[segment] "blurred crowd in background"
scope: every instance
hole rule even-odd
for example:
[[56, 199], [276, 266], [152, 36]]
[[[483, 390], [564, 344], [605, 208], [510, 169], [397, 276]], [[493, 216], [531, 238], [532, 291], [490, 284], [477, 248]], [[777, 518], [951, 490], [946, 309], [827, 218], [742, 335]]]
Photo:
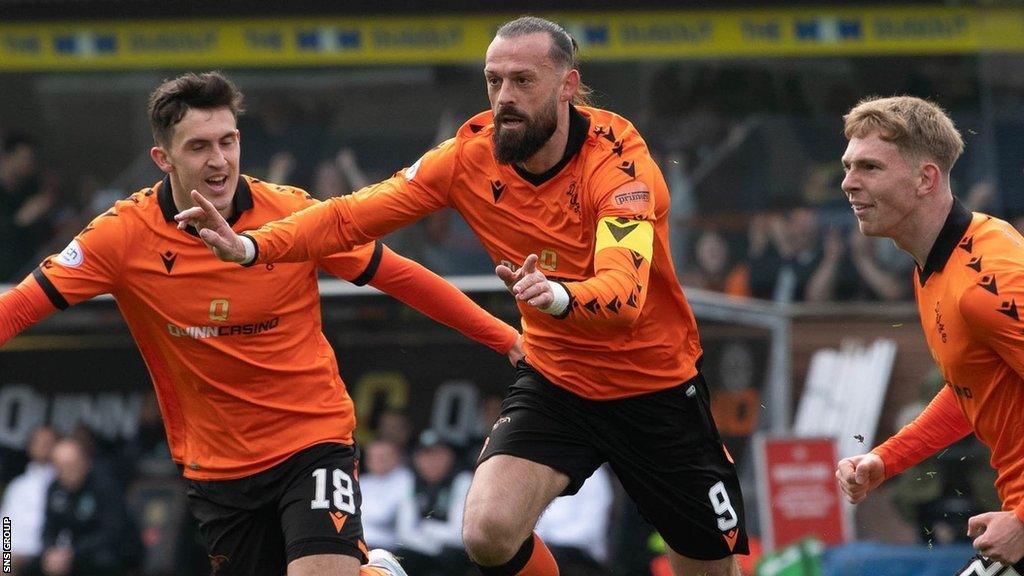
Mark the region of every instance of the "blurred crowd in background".
[[[14, 574], [74, 574], [109, 575], [128, 574], [207, 574], [210, 566], [197, 537], [195, 524], [185, 508], [178, 467], [171, 462], [154, 396], [150, 395], [142, 408], [138, 433], [133, 441], [113, 444], [101, 441], [83, 425], [64, 436], [49, 427], [36, 428], [21, 462], [5, 461], [0, 468], [0, 514], [13, 520]], [[492, 422], [500, 409], [500, 398], [492, 395], [481, 402], [479, 432], [467, 443], [456, 445], [431, 429], [416, 431], [405, 413], [389, 409], [379, 414], [372, 430], [364, 430], [359, 479], [362, 495], [361, 513], [366, 544], [371, 548], [388, 548], [400, 556], [408, 573], [420, 576], [461, 576], [475, 573], [462, 548], [461, 530], [463, 506], [476, 457]], [[651, 574], [650, 564], [664, 551], [661, 543], [622, 495], [608, 469], [600, 468], [573, 497], [557, 499], [542, 518], [538, 527], [566, 575]], [[70, 555], [75, 561], [61, 570], [60, 558]]]
[[[1024, 226], [1024, 203], [1015, 192], [1023, 184], [1019, 142], [1024, 140], [1024, 122], [1011, 107], [1024, 102], [1024, 87], [1018, 79], [999, 86], [999, 65], [969, 57], [811, 60], [794, 67], [747, 64], [648, 64], [628, 78], [623, 65], [601, 64], [583, 68], [584, 78], [597, 89], [596, 104], [622, 113], [638, 127], [661, 166], [673, 196], [673, 251], [683, 285], [781, 302], [898, 301], [912, 298], [907, 276], [914, 263], [889, 243], [862, 238], [841, 189], [842, 115], [860, 97], [873, 94], [910, 94], [933, 98], [953, 115], [965, 137], [968, 152], [953, 171], [954, 191], [967, 205]], [[350, 88], [315, 85], [305, 92], [286, 91], [271, 80], [238, 78], [248, 98], [248, 112], [238, 122], [243, 138], [242, 172], [268, 181], [295, 185], [322, 199], [350, 193], [413, 163], [424, 150], [453, 135], [461, 122], [487, 105], [478, 71], [459, 67], [438, 67], [406, 79], [387, 69]], [[17, 282], [46, 255], [58, 251], [91, 219], [116, 201], [160, 178], [148, 157], [149, 140], [135, 129], [137, 148], [116, 162], [102, 148], [85, 150], [65, 140], [90, 141], [64, 132], [58, 142], [47, 141], [52, 130], [24, 131], [13, 118], [0, 117], [0, 282]], [[393, 248], [444, 275], [491, 274], [494, 266], [457, 214], [444, 210], [386, 239]], [[633, 82], [645, 87], [636, 94], [620, 94]], [[47, 106], [61, 108], [63, 96], [50, 95]], [[316, 77], [345, 74], [317, 71]], [[989, 80], [981, 80], [979, 71], [987, 69]], [[100, 126], [95, 139], [105, 139]]]

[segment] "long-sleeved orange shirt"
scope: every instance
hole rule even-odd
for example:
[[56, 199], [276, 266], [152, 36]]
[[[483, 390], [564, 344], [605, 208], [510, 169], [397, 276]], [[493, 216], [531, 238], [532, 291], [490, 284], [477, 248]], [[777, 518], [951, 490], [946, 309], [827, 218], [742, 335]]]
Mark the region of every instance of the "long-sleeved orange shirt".
[[571, 295], [571, 306], [564, 318], [554, 317], [520, 302], [526, 351], [531, 364], [551, 381], [583, 397], [602, 399], [626, 397], [671, 387], [694, 376], [701, 350], [694, 317], [675, 276], [668, 244], [669, 195], [665, 181], [638, 132], [627, 120], [601, 109], [572, 108], [567, 150], [563, 160], [543, 175], [534, 175], [495, 160], [492, 143], [493, 121], [489, 111], [471, 118], [452, 139], [425, 154], [419, 161], [387, 180], [344, 197], [336, 198], [250, 233], [257, 246], [257, 262], [303, 261], [374, 239], [446, 206], [457, 210], [473, 230], [495, 263], [520, 265], [531, 252], [539, 255], [539, 267], [548, 278], [562, 282]]
[[923, 267], [917, 270], [915, 288], [923, 331], [933, 356], [945, 380], [945, 386], [917, 419], [873, 451], [882, 457], [889, 478], [973, 431], [991, 451], [991, 465], [997, 472], [996, 487], [1005, 510], [1013, 510], [1024, 523], [1024, 350], [1024, 326], [1019, 305], [1024, 303], [1024, 238], [1007, 223], [980, 213], [972, 213], [956, 202]]
[[[504, 354], [515, 344], [516, 331], [476, 306], [467, 296], [425, 269], [374, 242], [306, 263], [265, 265], [243, 268], [217, 260], [198, 237], [176, 229], [169, 180], [120, 201], [84, 229], [61, 254], [50, 257], [23, 283], [0, 297], [0, 344], [45, 315], [103, 293], [112, 293], [149, 369], [161, 409], [173, 459], [183, 465], [186, 477], [203, 480], [246, 477], [271, 467], [300, 450], [322, 442], [351, 443], [355, 420], [353, 405], [340, 376], [334, 354], [322, 331], [316, 267], [359, 284], [370, 284]], [[237, 229], [253, 228], [317, 202], [300, 190], [241, 177], [234, 201]]]

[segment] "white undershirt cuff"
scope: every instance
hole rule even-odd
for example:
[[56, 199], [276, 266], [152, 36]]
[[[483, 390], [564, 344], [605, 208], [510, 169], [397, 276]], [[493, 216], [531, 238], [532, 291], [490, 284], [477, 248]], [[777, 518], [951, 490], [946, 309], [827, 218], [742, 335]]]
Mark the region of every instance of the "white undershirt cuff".
[[557, 316], [563, 314], [570, 304], [571, 300], [570, 296], [567, 290], [562, 284], [548, 280], [548, 283], [553, 293], [553, 300], [551, 304], [545, 307], [539, 307], [538, 310], [544, 313]]

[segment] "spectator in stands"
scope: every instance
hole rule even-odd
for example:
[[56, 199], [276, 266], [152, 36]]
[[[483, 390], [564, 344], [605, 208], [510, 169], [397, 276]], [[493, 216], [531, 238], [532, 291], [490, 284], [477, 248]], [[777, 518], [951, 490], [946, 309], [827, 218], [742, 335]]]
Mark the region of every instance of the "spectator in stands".
[[[286, 182], [299, 188], [310, 189], [314, 168], [323, 155], [325, 132], [323, 124], [315, 120], [309, 111], [301, 105], [292, 92], [263, 95], [250, 101], [250, 113], [239, 119], [239, 130], [246, 135], [246, 152], [242, 160], [242, 172], [256, 176], [270, 182]], [[287, 175], [286, 179], [276, 179], [282, 176]]]
[[723, 293], [734, 296], [750, 296], [749, 270], [744, 263], [735, 261], [731, 256], [731, 247], [723, 234], [713, 229], [705, 229], [699, 233], [693, 248], [694, 254], [689, 266], [675, 271], [681, 276], [681, 284], [689, 288], [700, 288]]
[[19, 279], [34, 256], [37, 248], [51, 234], [51, 208], [57, 200], [54, 179], [41, 180], [37, 167], [37, 146], [34, 140], [27, 135], [13, 134], [4, 138], [0, 146], [0, 283]]
[[912, 297], [912, 284], [908, 279], [912, 274], [914, 262], [906, 253], [900, 250], [888, 239], [867, 237], [853, 227], [848, 236], [849, 255], [860, 279], [862, 299], [886, 301], [903, 301]]
[[274, 153], [269, 159], [265, 176], [265, 181], [272, 182], [291, 182], [295, 171], [296, 161], [295, 156], [290, 152], [286, 150]]
[[12, 519], [11, 548], [13, 555], [14, 571], [18, 573], [19, 567], [37, 558], [43, 550], [42, 537], [45, 516], [47, 491], [55, 476], [55, 470], [50, 461], [50, 455], [57, 438], [56, 433], [49, 426], [42, 426], [33, 431], [28, 447], [29, 461], [25, 471], [11, 482], [5, 490], [0, 511], [0, 516]]
[[68, 438], [57, 442], [52, 451], [52, 460], [57, 476], [47, 492], [43, 542], [44, 549], [38, 561], [30, 566], [29, 572], [49, 576], [83, 575], [98, 576], [117, 575], [141, 561], [141, 544], [126, 511], [121, 492], [102, 475], [93, 473], [92, 463], [85, 449], [77, 440]]
[[[332, 197], [346, 195], [367, 185], [371, 182], [361, 169], [354, 151], [348, 147], [342, 147], [335, 157], [322, 160], [316, 164], [312, 175], [311, 194], [319, 200], [326, 200]], [[279, 151], [270, 158], [266, 179], [271, 182], [280, 182], [291, 181], [299, 163], [290, 151]]]
[[749, 260], [751, 293], [756, 297], [783, 302], [821, 302], [835, 299], [838, 285], [846, 286], [855, 284], [847, 279], [851, 268], [843, 262], [846, 250], [842, 232], [835, 228], [829, 228], [823, 241], [816, 212], [812, 208], [799, 206], [790, 209], [784, 216], [773, 213], [753, 216], [749, 233]]
[[612, 506], [614, 497], [609, 473], [606, 466], [601, 466], [584, 483], [580, 490], [575, 495], [556, 498], [542, 515], [535, 530], [545, 541], [557, 561], [561, 576], [598, 576], [609, 573], [605, 565], [608, 559], [608, 543]]
[[362, 463], [363, 472], [360, 478], [361, 491], [364, 504], [362, 508], [362, 519], [364, 539], [369, 548], [395, 549], [396, 544], [396, 527], [398, 512], [401, 503], [413, 493], [414, 475], [405, 463], [405, 447], [390, 438], [377, 438], [366, 446]]
[[462, 523], [465, 501], [472, 477], [471, 472], [459, 472], [456, 466], [456, 450], [436, 432], [429, 429], [421, 433], [413, 458], [415, 477], [414, 489], [401, 505], [398, 514], [397, 535], [400, 548], [397, 554], [409, 573], [418, 576], [462, 576], [472, 567], [463, 549], [462, 534]]
[[403, 451], [410, 449], [412, 440], [412, 424], [407, 413], [397, 409], [386, 409], [379, 415], [376, 428], [376, 438], [390, 439], [402, 447]]

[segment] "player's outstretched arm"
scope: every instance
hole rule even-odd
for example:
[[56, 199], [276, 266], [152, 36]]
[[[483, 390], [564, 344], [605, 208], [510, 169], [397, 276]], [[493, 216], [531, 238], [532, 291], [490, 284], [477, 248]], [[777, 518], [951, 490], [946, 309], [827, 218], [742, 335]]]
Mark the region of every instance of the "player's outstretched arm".
[[180, 212], [174, 217], [178, 224], [178, 228], [183, 230], [189, 226], [196, 228], [199, 232], [200, 237], [219, 259], [230, 262], [245, 263], [252, 259], [251, 253], [247, 259], [246, 246], [241, 236], [235, 233], [225, 219], [210, 202], [193, 189], [191, 196], [196, 206]]
[[453, 328], [470, 338], [508, 356], [513, 365], [518, 359], [516, 355], [521, 355], [518, 331], [487, 312], [457, 288], [439, 276], [417, 263], [384, 248], [376, 272], [370, 281], [370, 285], [409, 305], [436, 321]]
[[865, 499], [869, 492], [878, 487], [885, 479], [885, 464], [879, 455], [868, 453], [840, 460], [835, 474], [841, 489], [851, 503], [856, 504]]
[[41, 320], [56, 310], [42, 288], [31, 274], [18, 285], [0, 295], [0, 346], [25, 329]]

